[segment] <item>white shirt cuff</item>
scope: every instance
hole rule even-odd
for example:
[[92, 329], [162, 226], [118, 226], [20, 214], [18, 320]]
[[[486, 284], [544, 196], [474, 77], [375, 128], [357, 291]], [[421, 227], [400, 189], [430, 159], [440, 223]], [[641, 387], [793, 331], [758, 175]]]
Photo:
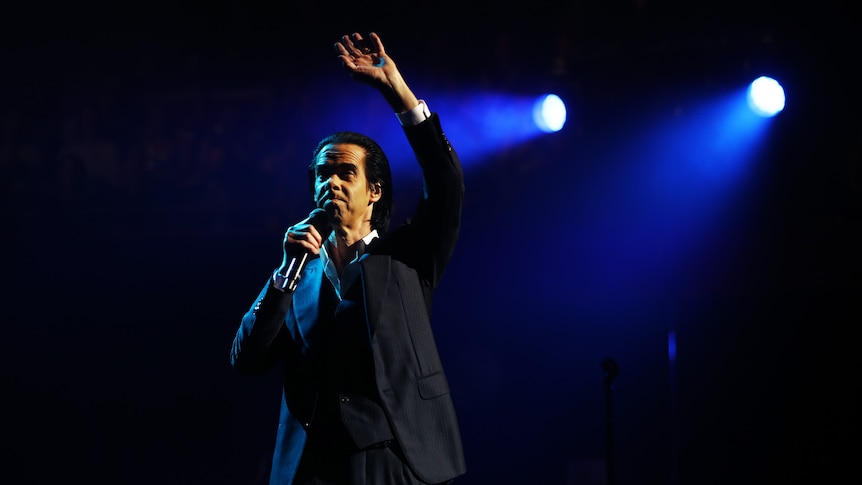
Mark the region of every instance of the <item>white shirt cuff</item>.
[[284, 289], [287, 283], [287, 278], [283, 275], [278, 272], [278, 269], [276, 269], [273, 274], [272, 281], [274, 287], [280, 291], [284, 292]]
[[396, 113], [397, 116], [402, 126], [410, 126], [417, 125], [429, 118], [431, 115], [427, 105], [424, 100], [419, 100], [419, 104], [412, 109], [402, 113]]

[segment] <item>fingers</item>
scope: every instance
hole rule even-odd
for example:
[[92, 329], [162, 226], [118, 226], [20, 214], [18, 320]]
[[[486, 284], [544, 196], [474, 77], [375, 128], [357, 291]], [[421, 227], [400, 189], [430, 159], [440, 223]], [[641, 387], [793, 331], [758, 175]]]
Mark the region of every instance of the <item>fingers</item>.
[[284, 243], [286, 250], [289, 246], [293, 246], [295, 252], [297, 246], [301, 247], [303, 251], [307, 251], [317, 255], [323, 242], [322, 236], [313, 225], [305, 223], [301, 223], [294, 226], [289, 227], [285, 234]]
[[344, 36], [351, 52], [354, 56], [366, 55], [371, 52], [371, 48], [367, 44], [361, 35], [357, 31], [350, 36]]
[[371, 31], [370, 36], [372, 41], [374, 45], [374, 50], [380, 55], [385, 54], [384, 46], [380, 38], [377, 33]]
[[340, 41], [335, 44], [336, 49], [340, 55], [349, 58], [355, 59], [365, 55], [380, 54], [384, 53], [382, 43], [378, 35], [373, 32], [369, 34], [370, 39], [366, 39], [360, 34], [357, 32], [349, 35], [343, 35]]
[[340, 41], [335, 43], [334, 46], [340, 57], [341, 56], [348, 57], [352, 54], [348, 51], [344, 43]]
[[335, 45], [338, 56], [344, 69], [355, 79], [371, 84], [381, 82], [388, 73], [383, 69], [389, 69], [388, 65], [391, 61], [386, 54], [381, 39], [375, 32], [371, 32], [367, 38], [358, 33], [343, 35]]
[[338, 52], [338, 56], [342, 63], [348, 70], [353, 71], [357, 68], [356, 62], [361, 54], [353, 41], [349, 35], [344, 35], [339, 42], [335, 44], [336, 51]]
[[362, 54], [357, 46], [357, 42], [354, 42], [353, 37], [362, 37], [357, 33], [350, 35], [343, 35], [340, 41], [335, 44], [336, 48], [340, 55], [350, 58], [355, 58]]

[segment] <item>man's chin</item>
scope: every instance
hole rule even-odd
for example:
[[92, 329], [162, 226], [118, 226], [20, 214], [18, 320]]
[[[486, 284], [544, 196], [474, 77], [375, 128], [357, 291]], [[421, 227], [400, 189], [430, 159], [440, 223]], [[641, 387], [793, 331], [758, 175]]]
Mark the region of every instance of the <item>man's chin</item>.
[[329, 223], [335, 222], [340, 220], [340, 211], [337, 205], [331, 200], [328, 200], [323, 203], [322, 207], [325, 211], [329, 219]]

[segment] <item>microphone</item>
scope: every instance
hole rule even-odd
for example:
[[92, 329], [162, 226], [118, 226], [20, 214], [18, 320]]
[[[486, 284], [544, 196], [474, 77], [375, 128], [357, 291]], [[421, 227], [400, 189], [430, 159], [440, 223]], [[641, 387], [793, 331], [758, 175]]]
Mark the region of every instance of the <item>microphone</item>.
[[[311, 253], [307, 252], [303, 252], [302, 256], [292, 258], [286, 271], [283, 289], [289, 292], [293, 292], [297, 286], [301, 277], [302, 272], [307, 263], [311, 258]], [[316, 208], [309, 214], [308, 223], [314, 226], [320, 234], [324, 241], [328, 238], [332, 230], [328, 223], [328, 217], [325, 210], [321, 208]]]

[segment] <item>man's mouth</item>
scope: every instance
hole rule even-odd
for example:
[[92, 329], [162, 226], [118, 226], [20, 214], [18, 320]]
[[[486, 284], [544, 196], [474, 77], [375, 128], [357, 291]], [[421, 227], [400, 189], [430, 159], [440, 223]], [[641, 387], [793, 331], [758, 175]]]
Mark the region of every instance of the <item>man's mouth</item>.
[[322, 199], [319, 201], [318, 206], [322, 208], [326, 208], [328, 206], [332, 206], [336, 200], [339, 200], [337, 198], [333, 197], [326, 197]]

